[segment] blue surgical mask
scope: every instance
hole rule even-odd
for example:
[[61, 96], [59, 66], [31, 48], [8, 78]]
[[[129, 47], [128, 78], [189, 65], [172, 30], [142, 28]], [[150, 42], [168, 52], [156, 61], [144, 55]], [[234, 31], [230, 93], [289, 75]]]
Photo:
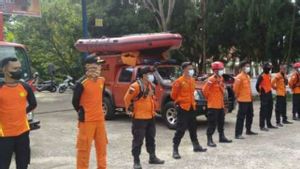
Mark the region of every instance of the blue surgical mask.
[[189, 76], [193, 77], [195, 72], [192, 68], [191, 70], [188, 71], [189, 75]]

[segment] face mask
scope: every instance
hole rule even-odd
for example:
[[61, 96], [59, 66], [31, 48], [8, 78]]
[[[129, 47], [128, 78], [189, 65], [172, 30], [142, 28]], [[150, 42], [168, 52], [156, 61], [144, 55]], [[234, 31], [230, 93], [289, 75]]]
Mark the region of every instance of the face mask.
[[248, 73], [252, 70], [251, 69], [250, 67], [245, 67], [245, 72]]
[[22, 77], [22, 72], [23, 71], [19, 70], [15, 72], [9, 72], [11, 76], [12, 79], [16, 80], [20, 80]]
[[300, 73], [300, 68], [298, 68], [298, 72]]
[[147, 75], [147, 78], [149, 82], [153, 82], [154, 80], [154, 75], [152, 73], [151, 75]]
[[224, 70], [219, 70], [218, 73], [219, 76], [223, 76], [224, 72]]
[[189, 75], [189, 76], [193, 77], [195, 72], [194, 71], [193, 69], [192, 69], [188, 71]]

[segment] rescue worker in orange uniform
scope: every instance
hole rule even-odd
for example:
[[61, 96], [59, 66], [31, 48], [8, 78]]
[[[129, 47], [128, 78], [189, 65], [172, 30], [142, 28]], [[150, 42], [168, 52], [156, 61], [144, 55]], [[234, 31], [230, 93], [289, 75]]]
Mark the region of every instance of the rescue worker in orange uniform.
[[[275, 91], [276, 89], [276, 95], [277, 93], [276, 100], [275, 110], [276, 116], [276, 121], [277, 127], [282, 127], [284, 126], [280, 123], [282, 122], [284, 124], [290, 124], [292, 123], [287, 120], [286, 110], [287, 111], [286, 91], [286, 85], [288, 85], [288, 81], [286, 73], [286, 65], [280, 65], [280, 70], [275, 76], [272, 80], [272, 87]], [[281, 119], [282, 116], [282, 121]]]
[[[272, 89], [271, 78], [270, 72], [272, 68], [272, 65], [269, 63], [265, 63], [263, 66], [263, 73], [259, 75], [259, 76], [256, 83], [256, 89], [257, 91], [260, 95], [261, 104], [260, 107], [260, 123], [259, 123], [261, 131], [268, 131], [268, 129], [275, 129], [278, 127], [273, 126], [271, 122], [273, 107]], [[267, 127], [266, 129], [265, 124], [266, 122], [268, 128]]]
[[2, 60], [1, 63], [1, 68], [4, 75], [4, 81], [0, 83], [0, 169], [9, 169], [9, 168], [13, 154], [15, 154], [16, 166], [17, 169], [27, 169], [30, 162], [30, 143], [29, 134], [30, 128], [27, 117], [27, 113], [31, 112], [37, 105], [35, 97], [33, 92], [29, 85], [23, 82], [19, 81], [22, 77], [22, 73], [21, 64], [17, 58], [10, 57]]
[[132, 132], [133, 136], [132, 145], [132, 153], [134, 160], [134, 164], [133, 169], [142, 169], [139, 156], [140, 156], [141, 150], [143, 143], [144, 137], [146, 141], [146, 148], [149, 155], [149, 164], [164, 164], [164, 161], [157, 158], [155, 151], [155, 137], [156, 133], [155, 120], [156, 113], [155, 106], [155, 87], [153, 83], [155, 79], [153, 73], [154, 70], [150, 67], [145, 67], [140, 69], [139, 75], [139, 79], [130, 86], [127, 92], [124, 97], [126, 111], [132, 118]]
[[249, 72], [250, 74], [251, 68], [249, 62], [245, 61], [242, 61], [240, 65], [241, 72], [235, 77], [233, 88], [236, 97], [239, 104], [239, 108], [238, 110], [236, 123], [235, 134], [235, 138], [238, 139], [244, 139], [243, 135], [242, 137], [243, 132], [243, 128], [245, 119], [246, 117], [246, 135], [257, 135], [257, 133], [256, 133], [251, 130], [253, 119], [254, 114], [253, 111], [253, 100], [251, 90], [251, 86]]
[[95, 142], [95, 146], [97, 159], [97, 169], [106, 169], [107, 167], [106, 161], [107, 147], [108, 142], [106, 133], [105, 124], [104, 114], [102, 108], [102, 98], [104, 90], [104, 85], [105, 79], [102, 77], [100, 77], [101, 69], [101, 64], [105, 63], [99, 56], [90, 55], [85, 59], [85, 63], [86, 75], [82, 79], [77, 82], [74, 92], [72, 102], [73, 105], [78, 114], [78, 121], [79, 119], [78, 127], [79, 131], [77, 141], [77, 169], [88, 169], [89, 167], [90, 152], [93, 141]]
[[216, 61], [211, 64], [211, 70], [212, 68], [214, 74], [213, 75], [209, 77], [207, 81], [203, 87], [203, 93], [207, 101], [207, 109], [208, 107], [207, 114], [208, 121], [207, 136], [207, 145], [210, 147], [216, 147], [216, 145], [213, 140], [213, 135], [217, 126], [218, 126], [219, 138], [219, 142], [222, 143], [230, 143], [233, 141], [228, 139], [227, 139], [224, 133], [224, 123], [225, 119], [224, 104], [224, 97], [225, 87], [223, 78], [224, 70], [224, 65], [222, 62]]
[[196, 104], [194, 96], [195, 88], [196, 84], [195, 83], [195, 79], [193, 78], [194, 74], [194, 69], [190, 61], [182, 63], [183, 75], [176, 80], [173, 84], [171, 93], [171, 97], [174, 101], [177, 112], [177, 122], [175, 135], [173, 139], [173, 159], [180, 159], [181, 157], [179, 153], [178, 148], [187, 128], [189, 130], [190, 138], [192, 142], [194, 152], [206, 152], [207, 150], [206, 148], [202, 148], [199, 143], [197, 136], [197, 123], [196, 118], [197, 114], [196, 109]]
[[293, 94], [293, 110], [292, 108], [293, 114], [293, 119], [296, 120], [300, 120], [300, 62], [298, 62], [293, 65], [295, 72], [293, 73], [291, 78], [289, 82], [289, 86], [292, 90]]

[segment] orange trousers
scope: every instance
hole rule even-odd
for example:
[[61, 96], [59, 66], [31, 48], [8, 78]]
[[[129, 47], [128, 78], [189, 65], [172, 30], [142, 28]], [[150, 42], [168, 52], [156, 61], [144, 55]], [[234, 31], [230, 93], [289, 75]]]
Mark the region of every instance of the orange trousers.
[[95, 141], [95, 145], [97, 161], [97, 169], [105, 169], [107, 168], [106, 163], [107, 145], [108, 143], [105, 126], [105, 122], [103, 121], [97, 121], [95, 122], [79, 122], [78, 126], [79, 130], [77, 141], [77, 169], [88, 169], [89, 167], [90, 152], [93, 141]]

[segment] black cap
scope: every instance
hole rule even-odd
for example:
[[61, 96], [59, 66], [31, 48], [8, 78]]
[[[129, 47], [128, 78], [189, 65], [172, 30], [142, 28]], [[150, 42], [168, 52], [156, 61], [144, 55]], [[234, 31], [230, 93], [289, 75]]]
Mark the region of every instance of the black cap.
[[239, 65], [241, 69], [242, 68], [247, 64], [249, 64], [251, 63], [247, 60], [245, 60], [239, 63], [241, 64]]
[[268, 62], [266, 63], [264, 63], [263, 68], [265, 69], [266, 68], [270, 68], [271, 69], [272, 68], [272, 64]]
[[105, 63], [105, 60], [102, 60], [100, 56], [96, 56], [92, 54], [92, 55], [87, 56], [84, 60], [84, 64], [91, 64], [96, 63], [97, 64], [101, 64]]
[[144, 67], [140, 68], [139, 75], [142, 76], [145, 74], [154, 72], [155, 71], [152, 67], [146, 66], [148, 67]]
[[193, 64], [190, 62], [183, 62], [181, 65], [182, 69], [184, 69], [189, 66]]

